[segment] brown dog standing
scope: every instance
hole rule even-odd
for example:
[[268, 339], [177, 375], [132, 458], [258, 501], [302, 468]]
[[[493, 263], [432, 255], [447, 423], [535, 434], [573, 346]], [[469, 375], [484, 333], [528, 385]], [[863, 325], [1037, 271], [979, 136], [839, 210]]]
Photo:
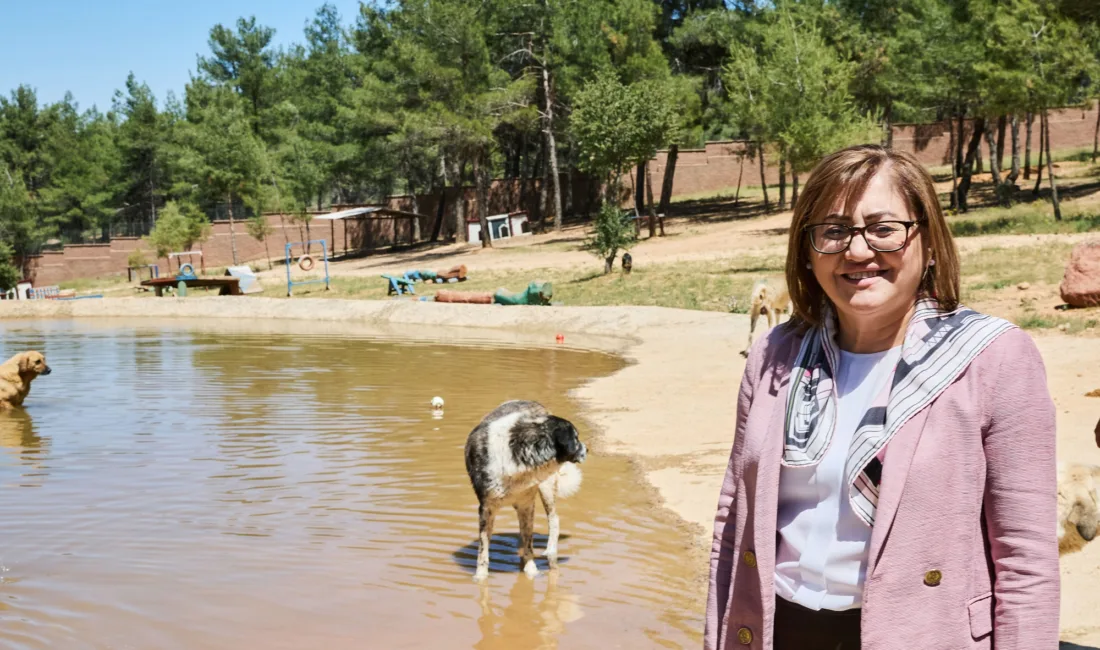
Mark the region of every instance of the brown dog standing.
[[40, 375], [48, 375], [52, 371], [46, 363], [44, 355], [36, 351], [29, 351], [17, 354], [0, 365], [0, 410], [10, 409], [21, 405], [30, 391], [31, 382]]

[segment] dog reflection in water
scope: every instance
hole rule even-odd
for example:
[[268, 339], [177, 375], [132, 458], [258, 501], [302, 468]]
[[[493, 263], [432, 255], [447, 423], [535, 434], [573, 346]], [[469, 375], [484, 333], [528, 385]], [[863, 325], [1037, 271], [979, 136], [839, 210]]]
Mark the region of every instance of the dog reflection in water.
[[43, 438], [37, 435], [31, 416], [25, 411], [21, 409], [0, 410], [0, 447], [13, 458], [35, 468], [39, 468], [46, 455], [44, 447], [48, 446], [48, 438]]
[[481, 613], [478, 623], [482, 639], [472, 647], [478, 650], [497, 650], [507, 648], [557, 648], [559, 639], [564, 633], [567, 625], [582, 618], [584, 614], [578, 596], [558, 586], [558, 572], [550, 572], [545, 583], [545, 588], [540, 588], [542, 581], [532, 581], [521, 575], [516, 575], [505, 604], [500, 607], [493, 607], [490, 583], [482, 580], [479, 585], [480, 591], [479, 602]]

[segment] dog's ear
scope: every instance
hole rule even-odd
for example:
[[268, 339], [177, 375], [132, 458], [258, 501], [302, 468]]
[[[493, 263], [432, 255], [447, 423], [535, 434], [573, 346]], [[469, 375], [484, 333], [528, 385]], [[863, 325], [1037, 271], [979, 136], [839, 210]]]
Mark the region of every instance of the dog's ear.
[[16, 354], [17, 363], [16, 363], [20, 373], [25, 373], [31, 371], [33, 368], [33, 364], [32, 355], [27, 352]]

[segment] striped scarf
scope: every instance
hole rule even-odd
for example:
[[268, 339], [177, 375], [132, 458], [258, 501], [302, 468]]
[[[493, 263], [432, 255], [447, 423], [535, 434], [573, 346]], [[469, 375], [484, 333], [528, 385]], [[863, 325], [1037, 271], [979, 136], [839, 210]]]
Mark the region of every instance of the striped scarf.
[[[935, 299], [918, 300], [905, 335], [901, 355], [889, 386], [885, 386], [861, 419], [852, 439], [846, 462], [846, 480], [849, 487], [849, 499], [855, 513], [869, 526], [873, 526], [886, 447], [895, 433], [914, 415], [929, 404], [960, 375], [977, 356], [1001, 334], [1014, 326], [1009, 322], [961, 307], [949, 312], [942, 311]], [[787, 404], [783, 466], [804, 467], [816, 465], [828, 450], [836, 427], [837, 399], [834, 380], [839, 352], [835, 342], [836, 319], [831, 307], [827, 307], [823, 325], [809, 330], [803, 340], [791, 374], [792, 380]]]

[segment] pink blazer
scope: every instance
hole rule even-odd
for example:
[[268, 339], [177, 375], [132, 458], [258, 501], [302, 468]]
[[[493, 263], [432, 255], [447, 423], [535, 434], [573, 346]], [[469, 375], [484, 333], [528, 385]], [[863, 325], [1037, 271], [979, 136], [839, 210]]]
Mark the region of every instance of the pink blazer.
[[[861, 620], [861, 647], [865, 650], [962, 650], [966, 649], [1055, 650], [1058, 645], [1060, 583], [1056, 531], [1055, 409], [1047, 388], [1044, 364], [1030, 336], [1013, 328], [989, 345], [955, 382], [901, 428], [887, 446], [870, 549]], [[779, 326], [753, 345], [738, 395], [736, 435], [717, 510], [711, 559], [704, 646], [708, 650], [771, 649], [775, 599], [774, 580], [779, 474], [789, 373], [802, 336]]]

